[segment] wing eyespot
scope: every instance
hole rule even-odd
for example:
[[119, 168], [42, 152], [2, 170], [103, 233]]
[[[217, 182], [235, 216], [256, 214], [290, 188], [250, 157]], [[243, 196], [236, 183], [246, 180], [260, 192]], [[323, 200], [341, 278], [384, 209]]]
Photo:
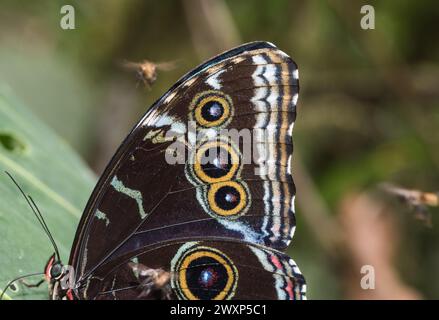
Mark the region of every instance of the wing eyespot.
[[230, 144], [220, 141], [210, 141], [197, 148], [194, 161], [194, 173], [199, 180], [205, 183], [215, 183], [232, 179], [238, 171], [240, 166], [240, 156], [234, 147]]
[[229, 257], [219, 250], [214, 248], [195, 245], [187, 250], [179, 251], [174, 259], [176, 263], [173, 267], [174, 272], [171, 280], [171, 284], [175, 290], [179, 298], [187, 300], [224, 300], [231, 299], [235, 292], [238, 280], [238, 272], [233, 262]]
[[248, 206], [249, 201], [249, 192], [246, 186], [238, 181], [225, 181], [223, 182], [217, 183], [210, 186], [207, 192], [207, 200], [210, 207], [214, 214], [222, 218], [236, 218], [244, 214]]
[[195, 120], [198, 125], [204, 128], [217, 128], [225, 126], [230, 122], [233, 115], [233, 106], [232, 99], [226, 94], [220, 91], [213, 90], [209, 90], [197, 94], [192, 101], [190, 107], [192, 120]]
[[230, 141], [226, 139], [219, 139], [205, 141], [198, 146], [191, 155], [190, 161], [187, 162], [185, 172], [188, 179], [193, 185], [197, 186], [197, 198], [206, 213], [217, 219], [223, 219], [234, 220], [246, 213], [250, 204], [251, 195], [246, 183], [240, 180], [240, 172], [242, 169], [242, 156], [237, 147]]

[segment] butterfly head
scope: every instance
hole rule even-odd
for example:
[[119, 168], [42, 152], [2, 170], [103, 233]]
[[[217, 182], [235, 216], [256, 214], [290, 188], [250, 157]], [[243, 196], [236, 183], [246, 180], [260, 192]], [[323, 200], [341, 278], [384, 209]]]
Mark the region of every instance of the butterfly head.
[[49, 283], [55, 281], [60, 280], [63, 276], [64, 274], [63, 265], [59, 259], [57, 259], [56, 254], [53, 254], [48, 261], [45, 268], [45, 275], [46, 279]]
[[48, 283], [49, 287], [49, 292], [51, 299], [56, 300], [62, 300], [64, 299], [73, 300], [73, 295], [72, 290], [68, 288], [69, 274], [68, 268], [65, 267], [55, 253], [49, 259], [44, 270], [45, 277]]

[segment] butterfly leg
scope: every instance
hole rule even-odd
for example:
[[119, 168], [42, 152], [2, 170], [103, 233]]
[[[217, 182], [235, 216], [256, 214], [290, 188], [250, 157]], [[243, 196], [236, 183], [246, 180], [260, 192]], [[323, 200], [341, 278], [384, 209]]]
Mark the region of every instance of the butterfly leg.
[[24, 280], [20, 280], [21, 283], [25, 286], [29, 288], [35, 288], [40, 286], [41, 284], [45, 282], [44, 278], [43, 280], [42, 278], [39, 282], [35, 283], [32, 284], [27, 282]]

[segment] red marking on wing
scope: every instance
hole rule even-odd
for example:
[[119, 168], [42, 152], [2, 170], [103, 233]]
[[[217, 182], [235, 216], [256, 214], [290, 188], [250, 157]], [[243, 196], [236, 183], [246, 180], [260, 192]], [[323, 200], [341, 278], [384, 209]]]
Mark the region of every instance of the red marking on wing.
[[271, 261], [275, 267], [279, 270], [283, 270], [283, 266], [279, 259], [277, 259], [279, 258], [273, 255], [271, 255]]
[[285, 288], [289, 296], [289, 299], [292, 300], [294, 299], [293, 284], [291, 280], [289, 279], [287, 279], [287, 284], [286, 288]]

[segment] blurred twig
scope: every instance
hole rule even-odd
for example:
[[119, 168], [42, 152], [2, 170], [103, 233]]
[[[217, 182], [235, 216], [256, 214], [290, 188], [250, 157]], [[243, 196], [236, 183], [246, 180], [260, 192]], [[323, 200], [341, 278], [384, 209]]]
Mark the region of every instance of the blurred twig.
[[225, 2], [221, 0], [183, 0], [182, 2], [186, 16], [186, 20], [190, 30], [193, 44], [199, 57], [203, 59], [209, 56], [238, 45], [241, 41], [239, 33], [236, 27], [231, 14]]
[[295, 161], [293, 165], [296, 184], [300, 186], [300, 190], [298, 192], [298, 205], [306, 222], [321, 246], [322, 246], [326, 253], [333, 257], [337, 256], [337, 249], [343, 242], [343, 233], [337, 222], [332, 216], [326, 203], [321, 196], [314, 182], [309, 173], [299, 158], [296, 151]]
[[[338, 218], [345, 233], [344, 250], [344, 259], [338, 272], [345, 286], [346, 297], [350, 299], [420, 299], [422, 295], [409, 285], [400, 277], [398, 268], [395, 264], [395, 258], [400, 246], [400, 230], [397, 223], [397, 215], [392, 208], [367, 192], [346, 195], [341, 199]], [[374, 290], [369, 290], [362, 287], [361, 283], [365, 275], [363, 267], [369, 268], [374, 274], [372, 281]]]
[[123, 138], [127, 130], [135, 121], [139, 115], [133, 112], [133, 106], [139, 105], [141, 98], [138, 91], [131, 82], [127, 82], [120, 78], [114, 78], [111, 82], [107, 82], [106, 94], [101, 98], [101, 105], [106, 107], [99, 109], [99, 115], [96, 119], [95, 129], [96, 131], [95, 157], [92, 163], [92, 168], [99, 174], [102, 172], [114, 153], [115, 146], [117, 146]]

